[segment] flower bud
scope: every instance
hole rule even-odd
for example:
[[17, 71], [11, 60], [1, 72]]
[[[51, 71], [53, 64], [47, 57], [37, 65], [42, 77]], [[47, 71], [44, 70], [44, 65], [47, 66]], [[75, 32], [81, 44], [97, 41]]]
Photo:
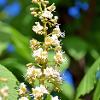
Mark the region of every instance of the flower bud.
[[50, 6], [46, 8], [51, 12], [55, 10], [57, 8], [53, 5], [56, 5], [54, 3]]

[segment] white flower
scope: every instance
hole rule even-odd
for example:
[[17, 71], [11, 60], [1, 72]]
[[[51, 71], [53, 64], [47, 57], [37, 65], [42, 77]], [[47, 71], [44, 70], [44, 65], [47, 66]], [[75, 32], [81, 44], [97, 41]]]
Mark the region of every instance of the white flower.
[[39, 1], [37, 0], [32, 0], [32, 2], [37, 3]]
[[49, 77], [57, 79], [56, 80], [56, 81], [61, 82], [62, 80], [62, 79], [59, 72], [51, 67], [46, 67], [48, 68], [44, 69], [44, 75], [48, 78]]
[[30, 100], [26, 97], [22, 97], [20, 98], [18, 99], [20, 100]]
[[44, 74], [46, 77], [53, 76], [54, 70], [51, 66], [50, 69], [48, 66], [45, 70], [44, 68]]
[[19, 94], [21, 95], [26, 93], [27, 91], [26, 85], [23, 83], [21, 83], [19, 89]]
[[42, 34], [43, 26], [41, 26], [39, 22], [35, 22], [35, 24], [37, 25], [33, 26], [32, 30], [38, 34], [42, 35], [43, 33]]
[[48, 56], [48, 52], [47, 51], [43, 51], [42, 53], [42, 57], [41, 58], [45, 60], [46, 60]]
[[63, 62], [64, 61], [63, 54], [61, 51], [58, 51], [54, 57], [55, 60], [57, 64], [59, 64]]
[[42, 17], [43, 17], [47, 18], [52, 19], [53, 15], [50, 10], [49, 12], [47, 9], [45, 9], [42, 15]]
[[42, 96], [44, 95], [42, 94], [48, 94], [48, 90], [44, 87], [46, 86], [40, 85], [40, 87], [38, 87], [32, 88], [32, 93], [35, 98], [36, 99]]
[[1, 96], [0, 95], [0, 100], [3, 100]]
[[[29, 78], [31, 84], [31, 81], [37, 78], [39, 78], [42, 74], [41, 69], [37, 68], [36, 69], [33, 65], [32, 67], [28, 67], [26, 76], [28, 80]], [[31, 78], [32, 80], [30, 80]]]
[[33, 3], [38, 3], [40, 1], [38, 0], [32, 0]]
[[41, 57], [41, 52], [42, 54], [43, 50], [44, 49], [40, 48], [37, 50], [33, 51], [33, 56], [36, 57]]
[[59, 25], [56, 25], [56, 28], [53, 29], [53, 33], [56, 34], [58, 37], [62, 36], [60, 37], [65, 37], [65, 33], [63, 31], [62, 33], [59, 27]]
[[53, 96], [51, 100], [59, 100], [58, 97], [59, 96], [55, 96], [54, 98]]
[[58, 16], [54, 16], [54, 19], [57, 20], [58, 20]]
[[58, 18], [58, 16], [54, 16], [53, 20], [52, 18], [51, 21], [53, 26], [57, 24]]
[[8, 86], [3, 87], [1, 90], [0, 88], [0, 93], [3, 97], [7, 97], [8, 95], [8, 90], [9, 90]]
[[35, 16], [39, 15], [38, 14], [35, 8], [30, 8], [31, 14]]
[[56, 46], [60, 45], [60, 40], [59, 42], [58, 38], [56, 34], [51, 35], [53, 36], [49, 36], [45, 38], [45, 45], [48, 46], [52, 45]]
[[45, 38], [45, 45], [48, 46], [52, 45], [53, 41], [53, 39], [49, 36]]
[[40, 48], [37, 50], [33, 51], [33, 55], [35, 58], [35, 59], [38, 63], [43, 62], [44, 64], [46, 60], [47, 62], [48, 52], [47, 51], [43, 51], [43, 50], [44, 49]]
[[60, 41], [58, 39], [57, 35], [53, 34], [51, 37], [53, 41], [53, 45], [57, 46], [60, 45]]
[[33, 39], [31, 40], [30, 41], [30, 45], [33, 51], [35, 49], [39, 46], [39, 42], [37, 40]]

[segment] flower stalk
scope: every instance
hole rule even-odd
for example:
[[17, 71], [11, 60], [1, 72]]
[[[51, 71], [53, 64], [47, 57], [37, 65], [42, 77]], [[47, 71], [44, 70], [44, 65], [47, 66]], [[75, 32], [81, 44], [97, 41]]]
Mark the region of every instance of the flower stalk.
[[[37, 8], [30, 8], [31, 12], [31, 13], [34, 17], [38, 17], [40, 21], [41, 22], [35, 22], [35, 24], [32, 28], [32, 29], [35, 33], [39, 35], [43, 35], [44, 37], [44, 41], [42, 42], [38, 41], [35, 39], [30, 40], [30, 46], [32, 50], [32, 54], [34, 58], [34, 64], [31, 63], [27, 65], [26, 81], [30, 84], [32, 88], [28, 90], [26, 85], [23, 83], [21, 83], [19, 89], [19, 93], [20, 97], [19, 100], [32, 100], [29, 98], [34, 98], [34, 100], [44, 100], [45, 98], [44, 94], [45, 95], [51, 95], [51, 100], [59, 100], [58, 97], [58, 96], [53, 97], [51, 94], [51, 91], [60, 91], [60, 86], [62, 83], [62, 78], [61, 78], [59, 70], [58, 70], [61, 64], [63, 63], [64, 59], [62, 49], [62, 47], [60, 43], [61, 42], [59, 39], [60, 37], [64, 37], [65, 36], [64, 32], [61, 32], [58, 22], [58, 17], [53, 15], [53, 11], [54, 13], [56, 8], [54, 4], [53, 2], [53, 4], [49, 6], [49, 1], [45, 0], [32, 0], [32, 4], [33, 3], [37, 5]], [[55, 54], [53, 58], [53, 61], [49, 61], [49, 54], [52, 50]], [[51, 62], [55, 62], [51, 64], [50, 64]], [[36, 83], [38, 84], [35, 84]]]

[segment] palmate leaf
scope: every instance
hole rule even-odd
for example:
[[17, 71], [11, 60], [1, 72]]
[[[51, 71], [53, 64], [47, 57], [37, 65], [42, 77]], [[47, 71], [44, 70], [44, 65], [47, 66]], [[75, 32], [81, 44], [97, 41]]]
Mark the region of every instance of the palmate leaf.
[[[77, 89], [76, 98], [75, 100], [81, 100], [79, 99], [82, 95], [83, 97], [86, 93], [87, 94], [92, 90], [93, 90], [94, 87], [97, 80], [96, 79], [96, 73], [97, 71], [100, 67], [100, 58], [95, 61], [95, 62], [90, 68], [84, 77]], [[95, 100], [96, 100], [96, 99], [95, 98]]]
[[97, 84], [96, 89], [94, 93], [93, 100], [100, 100], [100, 79]]
[[7, 79], [7, 83], [1, 82], [0, 83], [0, 88], [6, 85], [9, 87], [9, 96], [7, 100], [13, 100], [11, 99], [16, 100], [17, 100], [18, 94], [16, 88], [17, 85], [15, 84], [18, 82], [14, 75], [7, 69], [4, 67], [4, 66], [0, 65], [0, 77], [5, 78]]

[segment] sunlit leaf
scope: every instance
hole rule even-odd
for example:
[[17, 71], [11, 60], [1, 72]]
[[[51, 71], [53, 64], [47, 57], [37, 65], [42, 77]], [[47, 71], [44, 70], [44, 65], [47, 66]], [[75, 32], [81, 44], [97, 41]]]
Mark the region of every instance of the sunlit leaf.
[[8, 100], [12, 100], [13, 97], [13, 100], [17, 100], [18, 94], [16, 88], [17, 87], [16, 83], [18, 82], [14, 75], [7, 69], [3, 66], [1, 64], [0, 66], [0, 77], [5, 78], [7, 79], [7, 83], [1, 82], [0, 83], [0, 87], [2, 87], [6, 85], [9, 87], [9, 95]]
[[97, 71], [100, 67], [100, 58], [95, 61], [95, 62], [88, 71], [82, 80], [80, 84], [77, 89], [76, 99], [74, 100], [79, 100], [80, 97], [86, 95], [84, 94], [88, 94], [91, 90], [92, 91], [95, 85], [97, 80], [96, 77], [96, 73]]
[[1, 60], [0, 63], [5, 66], [8, 68], [6, 69], [8, 69], [20, 80], [25, 77], [22, 76], [25, 75], [26, 71], [26, 69], [25, 65], [24, 65], [17, 61], [17, 59], [11, 58], [6, 58], [5, 60]]
[[93, 100], [100, 100], [100, 79], [97, 84], [96, 89], [94, 93]]

